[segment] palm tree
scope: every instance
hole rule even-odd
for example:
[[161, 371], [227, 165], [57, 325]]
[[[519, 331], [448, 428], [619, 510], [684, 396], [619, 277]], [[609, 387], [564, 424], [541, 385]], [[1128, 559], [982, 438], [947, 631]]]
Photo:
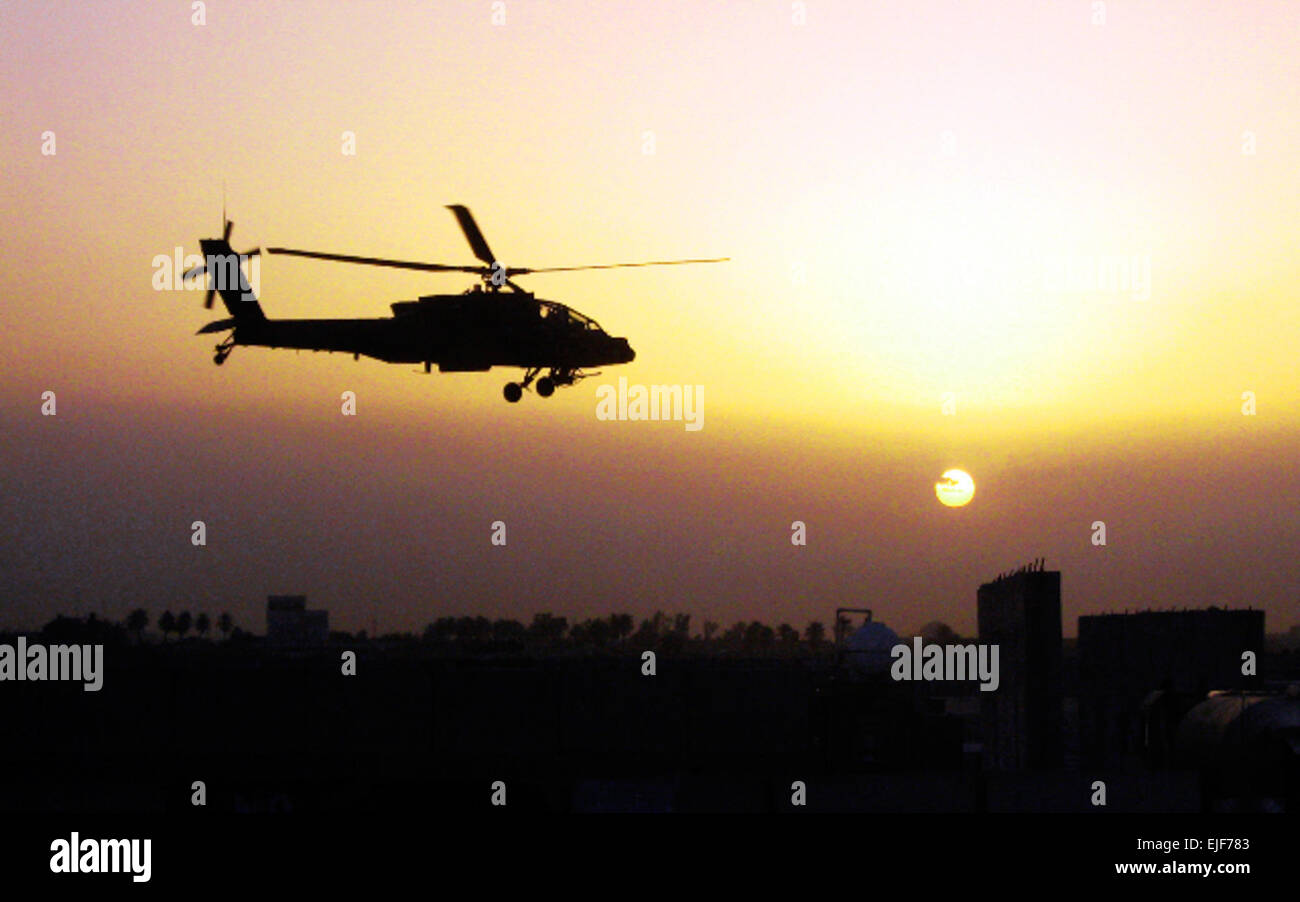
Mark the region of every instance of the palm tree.
[[159, 619], [158, 626], [163, 634], [165, 642], [168, 634], [176, 629], [176, 619], [170, 610], [166, 610]]
[[744, 644], [746, 652], [764, 652], [771, 648], [775, 638], [775, 631], [769, 626], [758, 621], [754, 620], [745, 627], [744, 634]]
[[218, 619], [218, 628], [224, 637], [228, 638], [234, 627], [231, 615], [227, 612], [223, 612]]
[[813, 651], [817, 650], [825, 640], [826, 633], [824, 624], [819, 621], [814, 621], [809, 623], [805, 630], [805, 639]]
[[609, 618], [611, 633], [614, 642], [620, 642], [632, 634], [635, 625], [635, 621], [631, 615], [624, 613], [619, 614], [611, 614]]
[[142, 632], [147, 627], [149, 618], [147, 612], [141, 608], [137, 608], [130, 613], [126, 621], [126, 628], [135, 633], [137, 642], [141, 641]]
[[719, 624], [716, 621], [706, 620], [703, 627], [703, 636], [705, 641], [709, 641], [719, 628]]
[[526, 627], [520, 622], [513, 619], [497, 619], [492, 626], [492, 637], [495, 642], [515, 642], [520, 641], [526, 636]]
[[201, 612], [197, 617], [194, 625], [196, 631], [201, 638], [205, 636], [209, 630], [211, 625], [209, 615], [205, 612]]
[[175, 628], [179, 638], [183, 638], [190, 628], [192, 623], [192, 616], [188, 611], [184, 611], [176, 618]]
[[576, 646], [582, 646], [588, 644], [597, 648], [603, 648], [608, 645], [612, 634], [612, 628], [609, 620], [602, 618], [593, 618], [573, 626], [570, 631], [570, 640]]
[[777, 636], [781, 645], [789, 648], [797, 644], [799, 640], [799, 632], [786, 623], [781, 623], [777, 628]]
[[547, 642], [558, 642], [562, 640], [568, 629], [567, 618], [554, 616], [548, 612], [543, 612], [535, 615], [532, 623], [528, 629], [529, 635], [536, 640]]
[[643, 619], [640, 625], [630, 639], [639, 649], [645, 649], [656, 645], [661, 635], [660, 629], [663, 619], [662, 611], [657, 611], [653, 619]]

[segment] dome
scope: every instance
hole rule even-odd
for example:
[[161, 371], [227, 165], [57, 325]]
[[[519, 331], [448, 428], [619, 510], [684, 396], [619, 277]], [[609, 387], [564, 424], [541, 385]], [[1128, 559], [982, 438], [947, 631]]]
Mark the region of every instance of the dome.
[[1189, 711], [1178, 728], [1177, 743], [1187, 763], [1201, 766], [1241, 757], [1249, 747], [1272, 740], [1284, 743], [1295, 752], [1300, 752], [1300, 700], [1291, 694], [1277, 695], [1215, 693]]
[[872, 621], [864, 624], [846, 639], [842, 649], [843, 661], [845, 668], [858, 675], [886, 673], [894, 662], [890, 651], [901, 642], [897, 634], [881, 622]]

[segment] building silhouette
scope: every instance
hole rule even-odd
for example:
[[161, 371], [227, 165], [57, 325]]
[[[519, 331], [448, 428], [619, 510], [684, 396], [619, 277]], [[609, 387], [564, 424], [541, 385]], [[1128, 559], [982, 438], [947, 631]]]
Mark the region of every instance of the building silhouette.
[[328, 640], [329, 631], [327, 610], [306, 610], [306, 596], [296, 595], [270, 595], [267, 601], [267, 639], [271, 645], [300, 648], [324, 645]]
[[1080, 742], [1083, 759], [1091, 765], [1110, 767], [1143, 763], [1161, 767], [1170, 763], [1178, 726], [1184, 715], [1212, 691], [1248, 688], [1250, 681], [1242, 675], [1243, 653], [1252, 650], [1259, 659], [1264, 653], [1264, 611], [1210, 608], [1200, 610], [1117, 613], [1079, 617]]
[[1040, 560], [979, 586], [977, 595], [979, 643], [999, 646], [1000, 685], [996, 690], [980, 694], [984, 768], [992, 770], [1022, 770], [1060, 767], [1063, 760], [1062, 721], [1062, 651], [1060, 571], [1045, 571]]

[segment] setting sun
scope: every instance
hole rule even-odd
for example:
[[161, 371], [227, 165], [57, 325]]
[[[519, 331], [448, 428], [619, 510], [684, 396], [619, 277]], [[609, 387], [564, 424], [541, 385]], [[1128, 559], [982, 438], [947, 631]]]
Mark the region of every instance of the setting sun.
[[974, 483], [972, 477], [964, 471], [959, 469], [951, 469], [946, 471], [935, 485], [936, 496], [941, 503], [950, 507], [958, 507], [966, 505], [972, 500], [974, 492]]

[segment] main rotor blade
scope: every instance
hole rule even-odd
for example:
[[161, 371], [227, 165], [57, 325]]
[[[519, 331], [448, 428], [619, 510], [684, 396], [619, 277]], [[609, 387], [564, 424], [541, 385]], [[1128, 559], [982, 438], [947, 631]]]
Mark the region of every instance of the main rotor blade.
[[341, 262], [436, 272], [460, 272], [480, 274], [486, 269], [480, 266], [466, 266], [394, 260], [390, 259], [326, 253], [278, 247], [269, 247], [265, 249], [267, 253], [288, 255]]
[[666, 265], [673, 265], [703, 263], [726, 262], [731, 258], [710, 258], [706, 259], [692, 259], [661, 261], [655, 261], [562, 267], [530, 268], [507, 268], [508, 275], [521, 275], [525, 274], [604, 269]]
[[462, 205], [450, 205], [446, 207], [453, 212], [477, 259], [490, 266], [496, 262], [496, 258], [488, 246], [480, 230], [468, 209]]

